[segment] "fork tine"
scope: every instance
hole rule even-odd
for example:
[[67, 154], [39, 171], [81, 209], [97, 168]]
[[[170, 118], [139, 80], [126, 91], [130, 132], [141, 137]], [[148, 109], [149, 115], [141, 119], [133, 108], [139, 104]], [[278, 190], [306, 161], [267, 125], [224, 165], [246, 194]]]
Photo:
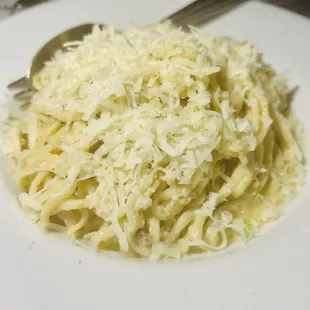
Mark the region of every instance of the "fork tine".
[[14, 81], [7, 86], [8, 89], [13, 89], [20, 88], [25, 87], [23, 88], [27, 87], [28, 89], [29, 85], [29, 80], [27, 76], [25, 76], [21, 78], [15, 81]]
[[35, 93], [30, 89], [29, 88], [27, 89], [22, 91], [14, 95], [14, 99], [18, 100], [19, 101], [26, 101], [30, 100], [32, 96]]

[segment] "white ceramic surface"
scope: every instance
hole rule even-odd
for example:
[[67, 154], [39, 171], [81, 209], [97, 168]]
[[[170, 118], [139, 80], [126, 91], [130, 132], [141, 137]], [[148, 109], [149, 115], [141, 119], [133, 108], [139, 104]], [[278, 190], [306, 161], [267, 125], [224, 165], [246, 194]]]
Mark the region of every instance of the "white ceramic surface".
[[[60, 310], [105, 309], [152, 310], [156, 309], [265, 310], [307, 310], [310, 304], [310, 232], [309, 183], [283, 220], [270, 231], [255, 239], [246, 246], [217, 257], [186, 262], [170, 262], [161, 264], [117, 259], [86, 251], [54, 236], [43, 234], [16, 209], [7, 187], [5, 178], [0, 178], [0, 310]], [[157, 20], [185, 4], [187, 0], [158, 0], [154, 1], [134, 0], [129, 1], [115, 0], [76, 0], [49, 3], [19, 14], [0, 24], [0, 93], [4, 91], [8, 81], [22, 75], [27, 68], [32, 55], [48, 38], [68, 27], [83, 22], [101, 22], [110, 23], [121, 29], [129, 25], [131, 21], [142, 24]], [[287, 72], [292, 82], [301, 86], [293, 106], [309, 128], [310, 102], [310, 61], [310, 22], [306, 19], [279, 9], [258, 3], [249, 3], [206, 27], [206, 32], [229, 35], [235, 38], [251, 40], [264, 52], [266, 60], [281, 72]]]

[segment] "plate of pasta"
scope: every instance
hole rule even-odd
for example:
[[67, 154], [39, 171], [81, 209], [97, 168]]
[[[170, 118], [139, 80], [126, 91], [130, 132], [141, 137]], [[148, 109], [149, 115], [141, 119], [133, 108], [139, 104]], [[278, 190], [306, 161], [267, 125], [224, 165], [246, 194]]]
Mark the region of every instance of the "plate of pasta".
[[[309, 63], [310, 45], [301, 33], [310, 33], [310, 22], [306, 19], [274, 7], [252, 1], [200, 29], [192, 27], [185, 31], [169, 22], [156, 22], [188, 2], [180, 0], [168, 4], [161, 0], [151, 4], [136, 0], [128, 4], [123, 1], [74, 1], [65, 1], [51, 2], [23, 12], [3, 22], [0, 27], [3, 48], [0, 52], [1, 117], [0, 140], [1, 149], [0, 224], [0, 244], [2, 249], [0, 289], [4, 292], [0, 307], [8, 309], [58, 309], [90, 307], [97, 310], [103, 307], [138, 309], [178, 308], [183, 309], [207, 306], [211, 309], [304, 309], [309, 302], [308, 282], [310, 251], [307, 245], [310, 235], [309, 228], [307, 154], [309, 99]], [[36, 50], [57, 33], [76, 25], [93, 22], [93, 30], [80, 41], [70, 42], [52, 58], [34, 78], [35, 92], [27, 102], [16, 102], [5, 88], [9, 82], [25, 73]], [[290, 33], [282, 34], [283, 23], [290, 25]], [[128, 10], [120, 11], [119, 6], [128, 6]], [[59, 18], [59, 11], [70, 13]]]

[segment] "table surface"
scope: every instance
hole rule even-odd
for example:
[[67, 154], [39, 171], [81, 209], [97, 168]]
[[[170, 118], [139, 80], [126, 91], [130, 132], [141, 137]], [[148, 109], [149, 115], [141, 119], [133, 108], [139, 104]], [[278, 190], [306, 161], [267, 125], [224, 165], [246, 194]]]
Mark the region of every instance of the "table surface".
[[[310, 17], [310, 0], [263, 0], [268, 3], [272, 3], [283, 7], [295, 12], [299, 13], [308, 17]], [[18, 0], [0, 0], [0, 21], [9, 16], [10, 15], [10, 11], [13, 6], [17, 1]], [[56, 1], [60, 1], [62, 0], [58, 0]]]

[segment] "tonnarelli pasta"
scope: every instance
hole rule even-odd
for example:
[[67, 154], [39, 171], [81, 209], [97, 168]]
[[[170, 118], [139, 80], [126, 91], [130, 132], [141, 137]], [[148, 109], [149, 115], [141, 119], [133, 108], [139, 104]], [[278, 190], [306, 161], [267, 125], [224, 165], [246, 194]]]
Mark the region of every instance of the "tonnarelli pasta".
[[37, 93], [17, 117], [11, 117], [4, 128], [3, 152], [11, 161], [13, 174], [20, 187], [19, 202], [27, 215], [46, 229], [64, 233], [81, 243], [97, 250], [108, 250], [120, 252], [126, 256], [158, 259], [167, 257], [178, 258], [193, 253], [219, 251], [238, 241], [245, 241], [252, 237], [263, 224], [277, 218], [283, 212], [283, 205], [297, 194], [304, 176], [303, 155], [298, 141], [299, 123], [292, 115], [287, 99], [288, 90], [284, 79], [263, 63], [261, 54], [247, 42], [240, 42], [224, 37], [205, 36], [194, 28], [187, 34], [167, 22], [143, 28], [132, 28], [120, 35], [112, 28], [95, 28], [83, 41], [69, 44], [66, 52], [58, 52], [36, 78]]

